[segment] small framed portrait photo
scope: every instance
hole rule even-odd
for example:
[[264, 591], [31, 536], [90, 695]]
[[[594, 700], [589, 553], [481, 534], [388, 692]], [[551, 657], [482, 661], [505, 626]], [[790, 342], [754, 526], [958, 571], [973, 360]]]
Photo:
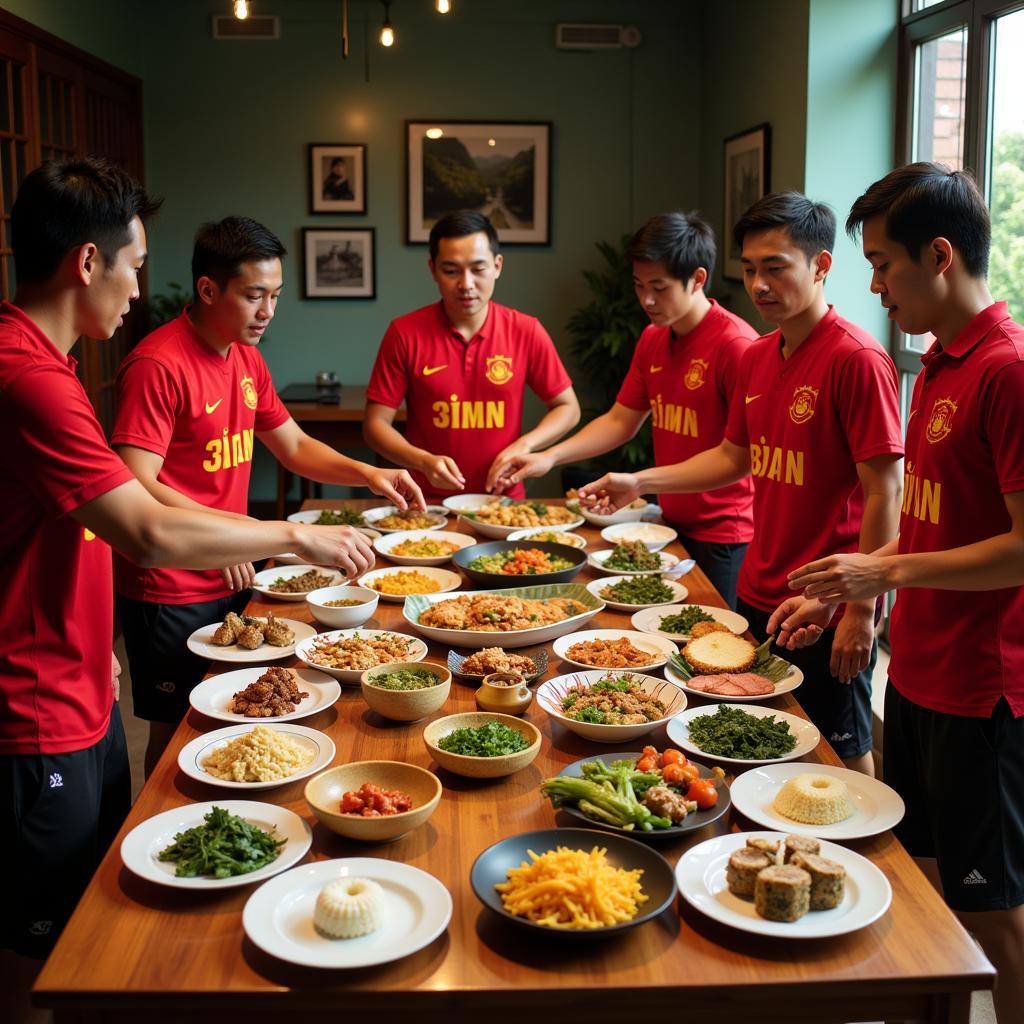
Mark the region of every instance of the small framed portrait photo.
[[770, 125], [765, 123], [724, 140], [724, 227], [725, 241], [723, 257], [723, 277], [742, 281], [743, 271], [739, 250], [732, 238], [733, 227], [750, 206], [770, 191]]
[[373, 228], [338, 230], [334, 229], [306, 228], [303, 232], [304, 274], [304, 297], [308, 299], [375, 299], [375, 237]]
[[310, 213], [349, 213], [364, 214], [367, 208], [366, 185], [366, 146], [362, 144], [316, 143], [309, 145], [310, 197]]

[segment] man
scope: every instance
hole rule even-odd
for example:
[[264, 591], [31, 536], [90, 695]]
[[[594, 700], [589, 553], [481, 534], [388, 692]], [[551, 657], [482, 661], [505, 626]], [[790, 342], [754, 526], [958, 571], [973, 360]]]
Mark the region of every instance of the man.
[[329, 174], [324, 178], [322, 189], [322, 199], [327, 200], [350, 200], [354, 198], [350, 182], [348, 178], [345, 159], [338, 157], [331, 161]]
[[[111, 442], [138, 480], [163, 504], [184, 508], [213, 510], [234, 520], [245, 517], [255, 436], [293, 473], [327, 483], [365, 486], [405, 509], [408, 500], [422, 506], [422, 495], [405, 470], [386, 470], [351, 460], [304, 433], [281, 404], [258, 346], [272, 320], [282, 287], [284, 246], [266, 227], [247, 217], [231, 217], [199, 227], [191, 260], [195, 302], [177, 318], [148, 335], [125, 359], [118, 374], [118, 413]], [[124, 631], [136, 716], [151, 721], [144, 767], [150, 773], [188, 707], [190, 692], [206, 673], [210, 663], [186, 650], [186, 640], [193, 631], [244, 607], [255, 570], [248, 562], [221, 573], [138, 566], [119, 556], [114, 563], [119, 616]]]
[[[483, 492], [496, 478], [496, 468], [509, 458], [551, 444], [578, 423], [581, 411], [569, 378], [547, 333], [536, 319], [490, 301], [503, 265], [496, 231], [486, 216], [467, 210], [442, 217], [430, 231], [428, 264], [442, 300], [391, 322], [381, 344], [368, 387], [364, 437], [369, 445], [393, 462], [413, 470], [413, 478], [434, 498], [465, 490]], [[528, 383], [549, 409], [535, 428], [521, 435], [523, 396]], [[406, 437], [393, 426], [395, 413], [404, 400], [407, 406]], [[508, 492], [515, 498], [525, 495], [521, 483]]]
[[[713, 231], [697, 214], [670, 213], [653, 217], [634, 235], [628, 248], [637, 298], [652, 323], [641, 334], [626, 378], [611, 409], [588, 424], [581, 432], [544, 451], [514, 457], [498, 468], [500, 487], [548, 473], [556, 466], [611, 451], [634, 436], [648, 415], [652, 415], [655, 466], [675, 464], [721, 443], [742, 355], [757, 335], [750, 326], [705, 296], [716, 254]], [[735, 608], [737, 575], [753, 531], [752, 482], [747, 478], [705, 493], [659, 495], [666, 521], [679, 531], [681, 541], [730, 608]]]
[[[593, 498], [606, 490], [616, 505], [625, 504], [641, 491], [692, 491], [722, 486], [751, 474], [754, 479], [754, 536], [740, 572], [738, 609], [749, 621], [754, 636], [764, 636], [769, 616], [788, 591], [787, 573], [809, 557], [852, 550], [871, 551], [894, 537], [899, 506], [901, 440], [895, 367], [889, 357], [872, 337], [838, 316], [824, 298], [824, 283], [832, 262], [836, 220], [829, 208], [795, 192], [767, 195], [752, 206], [737, 223], [733, 236], [741, 250], [746, 290], [763, 317], [778, 328], [755, 343], [744, 356], [722, 444], [679, 465], [605, 477], [580, 492]], [[871, 774], [871, 673], [876, 654], [873, 600], [851, 601], [831, 623], [826, 643], [811, 658], [803, 651], [792, 658], [806, 676], [800, 694], [802, 706], [848, 767]]]
[[884, 779], [905, 798], [906, 815], [894, 831], [984, 949], [999, 972], [994, 998], [999, 1024], [1024, 1021], [1024, 515], [1024, 329], [1010, 318], [1005, 302], [994, 302], [986, 283], [991, 227], [984, 199], [970, 175], [934, 163], [917, 163], [897, 169], [870, 187], [854, 204], [846, 225], [851, 234], [862, 228], [864, 254], [872, 266], [871, 288], [903, 332], [935, 336], [915, 383], [907, 430], [905, 479], [899, 537], [870, 554], [838, 554], [806, 564], [791, 573], [791, 586], [807, 596], [786, 601], [771, 618], [769, 630], [781, 627], [780, 642], [794, 647], [816, 637], [838, 600], [864, 600], [898, 589], [890, 626], [891, 656], [884, 714]]
[[18, 282], [14, 303], [0, 305], [0, 492], [0, 574], [6, 583], [0, 596], [0, 814], [0, 876], [12, 881], [0, 920], [1, 1020], [27, 1020], [29, 986], [129, 808], [130, 782], [111, 651], [113, 628], [112, 545], [139, 564], [212, 569], [295, 549], [312, 561], [365, 568], [373, 559], [364, 537], [334, 528], [251, 522], [162, 505], [140, 484], [107, 444], [68, 354], [79, 335], [109, 339], [138, 293], [137, 275], [147, 256], [144, 220], [159, 207], [123, 172], [102, 161], [88, 159], [46, 164], [25, 177], [11, 212], [12, 245]]

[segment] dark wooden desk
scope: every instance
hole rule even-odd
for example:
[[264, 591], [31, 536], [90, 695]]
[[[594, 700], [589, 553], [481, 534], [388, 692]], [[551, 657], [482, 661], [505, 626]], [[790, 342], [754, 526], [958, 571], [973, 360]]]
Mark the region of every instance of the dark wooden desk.
[[[344, 454], [349, 454], [353, 448], [365, 447], [362, 432], [366, 401], [366, 385], [343, 385], [340, 389], [340, 402], [335, 404], [323, 404], [315, 402], [286, 402], [285, 407], [305, 432]], [[285, 500], [291, 485], [292, 474], [278, 462], [277, 475], [276, 518], [283, 519], [285, 514]], [[300, 477], [302, 500], [320, 496], [320, 484]], [[407, 417], [404, 405], [396, 412], [395, 425], [400, 431]]]

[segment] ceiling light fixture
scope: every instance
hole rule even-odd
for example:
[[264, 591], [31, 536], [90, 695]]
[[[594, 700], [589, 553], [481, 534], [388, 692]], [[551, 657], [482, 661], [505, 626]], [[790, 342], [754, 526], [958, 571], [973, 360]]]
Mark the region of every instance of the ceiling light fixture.
[[435, 9], [440, 15], [448, 14], [451, 10], [451, 0], [435, 0]]
[[379, 44], [387, 48], [392, 46], [395, 41], [395, 32], [389, 16], [390, 0], [382, 0], [385, 12], [384, 16], [384, 20], [381, 26], [379, 37]]
[[245, 20], [249, 15], [249, 0], [233, 0], [233, 13], [235, 18], [239, 20]]

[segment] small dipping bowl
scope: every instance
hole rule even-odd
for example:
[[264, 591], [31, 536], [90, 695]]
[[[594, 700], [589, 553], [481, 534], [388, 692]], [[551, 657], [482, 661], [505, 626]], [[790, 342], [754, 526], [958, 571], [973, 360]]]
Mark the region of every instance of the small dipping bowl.
[[532, 701], [533, 695], [529, 689], [522, 674], [518, 672], [494, 672], [484, 677], [480, 687], [476, 692], [476, 701], [481, 710], [512, 715], [518, 715], [525, 711]]

